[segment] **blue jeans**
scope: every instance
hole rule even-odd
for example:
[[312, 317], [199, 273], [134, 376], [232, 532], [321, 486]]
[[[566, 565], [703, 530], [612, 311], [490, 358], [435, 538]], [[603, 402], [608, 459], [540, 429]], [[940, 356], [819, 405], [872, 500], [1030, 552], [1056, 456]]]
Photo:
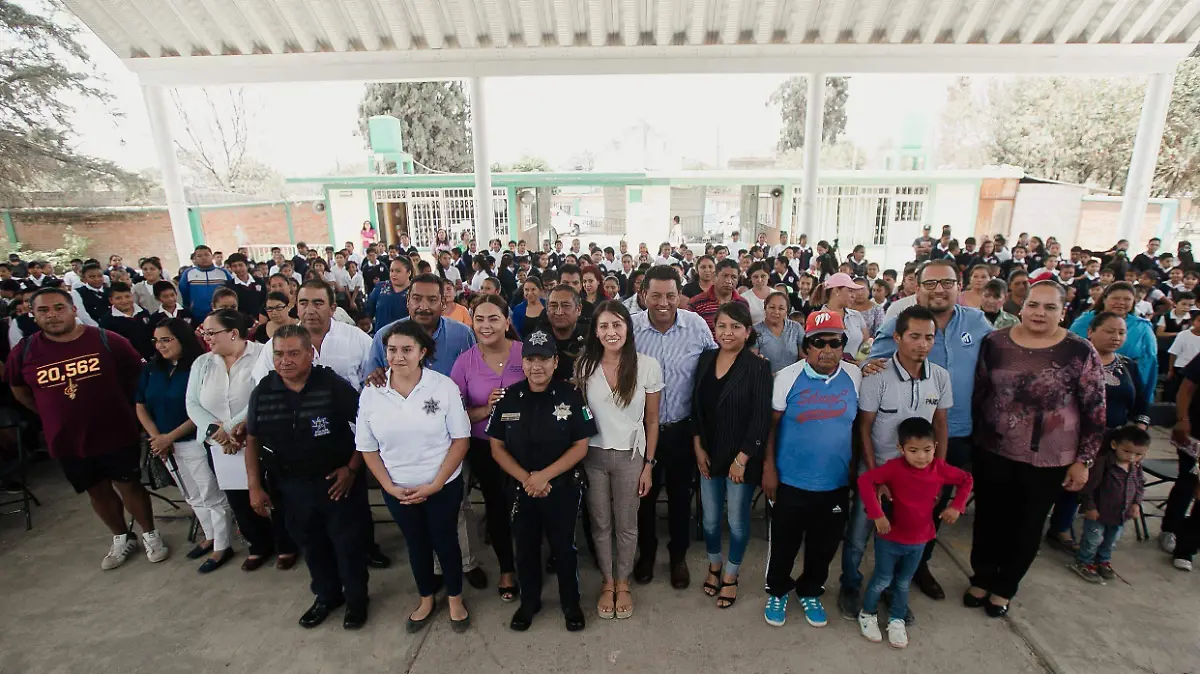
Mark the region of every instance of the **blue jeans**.
[[1051, 516], [1048, 534], [1053, 535], [1070, 532], [1074, 537], [1073, 525], [1079, 506], [1078, 492], [1072, 492], [1064, 489], [1056, 501]]
[[913, 577], [921, 561], [925, 548], [925, 544], [898, 544], [876, 535], [875, 540], [875, 569], [863, 597], [863, 613], [875, 614], [880, 594], [890, 586], [892, 590], [892, 598], [890, 602], [890, 618], [903, 620], [907, 614], [910, 585]]
[[1084, 518], [1079, 544], [1078, 561], [1084, 564], [1102, 564], [1110, 561], [1113, 549], [1123, 530], [1123, 525], [1107, 525]]
[[723, 512], [727, 507], [730, 532], [730, 544], [728, 558], [724, 568], [724, 574], [736, 577], [750, 539], [750, 522], [754, 485], [745, 483], [734, 483], [727, 477], [707, 479], [702, 477], [699, 481], [702, 507], [702, 524], [710, 565], [722, 563], [721, 521]]
[[875, 529], [874, 523], [867, 516], [863, 502], [857, 495], [853, 500], [852, 509], [843, 544], [843, 550], [841, 559], [842, 571], [839, 583], [842, 590], [860, 590], [864, 579], [859, 569], [864, 556], [867, 543]]

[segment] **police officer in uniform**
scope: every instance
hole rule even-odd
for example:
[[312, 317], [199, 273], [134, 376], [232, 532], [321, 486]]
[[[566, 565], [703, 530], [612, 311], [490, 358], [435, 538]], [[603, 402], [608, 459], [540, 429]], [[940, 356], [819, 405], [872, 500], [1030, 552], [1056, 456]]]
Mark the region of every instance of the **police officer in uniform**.
[[579, 601], [575, 529], [582, 492], [576, 467], [586, 455], [589, 438], [597, 432], [596, 424], [580, 393], [572, 384], [553, 377], [558, 360], [554, 334], [540, 329], [530, 334], [522, 348], [522, 366], [527, 380], [508, 388], [495, 406], [487, 429], [496, 463], [517, 482], [511, 523], [516, 545], [516, 563], [522, 601], [509, 626], [516, 631], [527, 631], [540, 608], [542, 583], [541, 542], [544, 535], [555, 559], [560, 599], [568, 631], [579, 631], [586, 625]]
[[309, 332], [303, 326], [285, 326], [276, 332], [271, 343], [274, 370], [265, 376], [252, 392], [248, 408], [246, 454], [251, 505], [263, 516], [268, 516], [272, 505], [257, 468], [261, 461], [283, 501], [288, 532], [303, 550], [316, 600], [298, 621], [302, 627], [311, 628], [321, 624], [333, 610], [345, 603], [344, 629], [359, 629], [366, 623], [368, 598], [367, 533], [368, 520], [362, 516], [368, 508], [366, 480], [360, 475], [363, 465], [351, 428], [357, 417], [358, 392], [330, 368], [313, 365], [314, 351]]

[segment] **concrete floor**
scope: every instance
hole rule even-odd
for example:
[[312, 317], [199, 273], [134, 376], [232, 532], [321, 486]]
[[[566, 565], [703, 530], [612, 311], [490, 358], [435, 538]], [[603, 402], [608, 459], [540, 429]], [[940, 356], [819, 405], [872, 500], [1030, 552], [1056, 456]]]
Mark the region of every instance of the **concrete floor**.
[[1137, 543], [1129, 530], [1113, 561], [1124, 580], [1097, 588], [1069, 573], [1065, 555], [1044, 549], [1007, 620], [991, 620], [957, 602], [967, 583], [963, 562], [969, 554], [970, 516], [949, 529], [933, 565], [950, 598], [938, 604], [914, 592], [912, 605], [920, 623], [910, 630], [910, 647], [902, 652], [863, 640], [855, 623], [840, 620], [834, 604], [837, 560], [825, 602], [831, 618], [828, 628], [811, 629], [796, 610], [785, 628], [772, 628], [763, 623], [761, 581], [767, 546], [759, 520], [744, 569], [741, 598], [734, 608], [722, 612], [698, 589], [705, 560], [699, 543], [691, 549], [692, 589], [676, 592], [667, 584], [665, 563], [651, 586], [635, 587], [636, 616], [626, 621], [602, 621], [593, 617], [599, 578], [585, 552], [581, 571], [588, 626], [582, 633], [565, 632], [552, 578], [546, 587], [543, 610], [530, 632], [515, 634], [506, 627], [515, 606], [500, 603], [494, 588], [496, 566], [489, 550], [483, 557], [493, 588], [466, 591], [474, 627], [463, 636], [450, 631], [445, 611], [435, 625], [415, 637], [404, 633], [404, 619], [415, 605], [415, 589], [397, 528], [379, 524], [379, 540], [396, 562], [391, 569], [372, 572], [371, 622], [360, 633], [346, 633], [339, 616], [313, 631], [299, 628], [295, 622], [311, 601], [305, 567], [281, 573], [268, 566], [250, 575], [239, 570], [240, 559], [211, 576], [200, 576], [186, 557], [186, 521], [166, 520], [160, 526], [172, 548], [172, 558], [154, 566], [140, 553], [120, 569], [103, 573], [98, 567], [109, 541], [84, 498], [74, 496], [51, 462], [36, 466], [32, 486], [44, 505], [34, 511], [34, 531], [25, 532], [19, 517], [0, 517], [0, 672], [421, 672], [581, 672], [880, 672], [1200, 672], [1198, 578], [1175, 570], [1152, 542]]

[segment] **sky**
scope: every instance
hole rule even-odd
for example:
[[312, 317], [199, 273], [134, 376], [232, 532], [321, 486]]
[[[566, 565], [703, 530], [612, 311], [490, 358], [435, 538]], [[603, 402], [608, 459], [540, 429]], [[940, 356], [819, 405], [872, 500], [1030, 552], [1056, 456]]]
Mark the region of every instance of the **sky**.
[[[490, 78], [485, 119], [490, 161], [506, 163], [527, 155], [545, 158], [553, 167], [566, 167], [574, 155], [587, 149], [599, 155], [615, 138], [644, 123], [678, 154], [718, 166], [732, 157], [772, 156], [780, 127], [779, 111], [765, 103], [786, 75], [625, 76]], [[243, 87], [250, 112], [249, 143], [251, 155], [289, 177], [321, 175], [340, 165], [365, 165], [365, 143], [357, 134], [357, 106], [364, 88], [361, 82], [260, 85]], [[72, 120], [80, 149], [138, 171], [158, 164], [138, 80], [105, 45], [85, 28], [80, 37], [113, 100], [111, 107], [122, 115], [117, 119], [97, 111], [94, 105], [81, 106]], [[935, 124], [951, 77], [899, 75], [852, 75], [848, 105], [847, 137], [868, 150], [901, 133], [903, 120], [914, 115]], [[183, 91], [183, 100], [198, 100], [198, 91]]]

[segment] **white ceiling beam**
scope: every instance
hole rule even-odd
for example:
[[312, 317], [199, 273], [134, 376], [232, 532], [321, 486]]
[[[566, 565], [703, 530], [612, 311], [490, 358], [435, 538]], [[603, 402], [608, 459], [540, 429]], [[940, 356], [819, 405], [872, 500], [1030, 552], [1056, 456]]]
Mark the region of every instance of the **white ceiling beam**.
[[121, 12], [121, 16], [127, 16], [129, 21], [139, 22], [145, 27], [149, 27], [151, 33], [156, 35], [160, 44], [164, 47], [182, 56], [190, 56], [193, 45], [178, 27], [179, 21], [167, 22], [160, 13], [162, 7], [156, 4], [152, 5], [143, 4], [143, 0], [125, 0], [125, 6], [132, 11]]
[[1072, 41], [1079, 41], [1080, 34], [1085, 28], [1098, 11], [1104, 0], [1083, 0], [1076, 8], [1062, 28], [1056, 33], [1053, 40], [1055, 44], [1062, 45]]
[[639, 44], [639, 22], [637, 6], [637, 0], [620, 0], [619, 9], [616, 0], [608, 0], [612, 5], [614, 11], [619, 11], [619, 22], [621, 26], [622, 41], [625, 46], [634, 46]]
[[835, 44], [840, 36], [846, 17], [849, 7], [855, 0], [829, 0], [825, 24], [822, 29], [821, 34], [822, 41], [827, 44]]
[[377, 28], [380, 21], [370, 0], [340, 0], [333, 7], [340, 7], [343, 18], [351, 35], [357, 38], [364, 48], [372, 51], [380, 49], [381, 44], [380, 34]]
[[[212, 55], [220, 55], [222, 50], [220, 41], [201, 25], [194, 20], [194, 16], [189, 14], [187, 9], [181, 6], [180, 0], [163, 0], [164, 6], [174, 17], [187, 33], [194, 48], [202, 48]], [[193, 11], [198, 8], [194, 6]]]
[[246, 22], [251, 35], [257, 37], [259, 42], [273, 53], [284, 53], [285, 49], [284, 41], [277, 36], [273, 25], [278, 21], [278, 9], [271, 10], [272, 4], [261, 2], [261, 0], [232, 0]]
[[1106, 39], [1123, 22], [1126, 15], [1130, 10], [1134, 4], [1134, 0], [1116, 0], [1095, 30], [1089, 35], [1087, 40], [1089, 44], [1097, 44]]
[[724, 24], [721, 31], [721, 42], [724, 44], [737, 44], [739, 35], [741, 31], [741, 17], [743, 6], [743, 0], [726, 0], [725, 7], [725, 11]]
[[860, 20], [854, 24], [854, 41], [861, 44], [870, 42], [873, 35], [889, 5], [889, 0], [861, 0], [860, 5], [861, 10], [859, 14]]
[[793, 0], [792, 5], [793, 9], [791, 19], [791, 23], [788, 35], [788, 42], [792, 44], [800, 44], [804, 42], [810, 29], [810, 23], [812, 16], [814, 5], [817, 0]]
[[1020, 37], [1022, 43], [1029, 44], [1035, 41], [1054, 25], [1060, 14], [1065, 0], [1046, 0], [1027, 31]]
[[479, 43], [479, 27], [474, 0], [454, 0], [450, 2], [438, 2], [437, 4], [444, 20], [444, 24], [452, 25], [458, 46], [465, 48], [476, 48]]
[[1154, 41], [1160, 44], [1167, 42], [1181, 33], [1200, 12], [1200, 0], [1189, 0], [1186, 4], [1157, 35]]
[[473, 77], [568, 76], [634, 74], [695, 74], [796, 73], [797, 66], [833, 75], [868, 73], [927, 74], [1070, 74], [1112, 76], [1170, 72], [1191, 50], [1191, 44], [1108, 44], [958, 45], [821, 44], [713, 45], [694, 47], [550, 47], [538, 49], [398, 50], [219, 56], [199, 58], [135, 58], [123, 60], [144, 85], [197, 86], [284, 82], [435, 80]]
[[1008, 0], [1008, 4], [997, 23], [987, 33], [987, 39], [990, 44], [1000, 44], [1019, 22], [1028, 4], [1027, 0]]
[[1185, 44], [1194, 45], [1200, 42], [1200, 27], [1197, 27], [1189, 36]]
[[700, 46], [704, 45], [707, 26], [707, 22], [708, 4], [707, 0], [692, 0], [691, 16], [687, 33], [687, 43], [693, 46]]
[[671, 0], [659, 0], [655, 4], [655, 25], [654, 32], [656, 44], [662, 46], [669, 45], [675, 33], [675, 13], [679, 7], [678, 3]]
[[1121, 42], [1125, 44], [1142, 41], [1142, 37], [1147, 34], [1149, 30], [1155, 26], [1168, 6], [1172, 4], [1175, 0], [1155, 0], [1137, 16], [1134, 22], [1121, 38]]
[[753, 34], [755, 42], [759, 44], [767, 44], [773, 39], [779, 17], [779, 4], [778, 0], [761, 0], [758, 9], [758, 14]]
[[117, 55], [122, 58], [128, 58], [132, 56], [135, 49], [146, 51], [133, 36], [127, 33], [121, 25], [112, 18], [106, 10], [91, 0], [63, 0], [64, 5], [104, 42]]
[[594, 0], [588, 4], [588, 30], [589, 42], [592, 47], [601, 47], [606, 44], [608, 32], [607, 21], [605, 9], [602, 3]]
[[934, 44], [940, 37], [950, 19], [952, 13], [958, 8], [960, 4], [959, 0], [940, 0], [932, 19], [923, 36], [923, 42], [926, 44]]
[[574, 42], [574, 23], [572, 10], [570, 0], [552, 0], [552, 8], [556, 32], [556, 38], [559, 46], [571, 46]]
[[428, 47], [432, 49], [441, 49], [447, 45], [445, 41], [446, 35], [445, 28], [442, 24], [442, 13], [440, 4], [435, 0], [415, 0], [416, 14]]
[[[275, 4], [278, 13], [290, 32], [296, 45], [303, 51], [319, 51], [320, 48], [318, 42], [322, 37], [310, 30], [308, 24], [311, 20], [306, 8], [299, 4], [299, 0], [277, 0]], [[213, 0], [201, 0], [201, 2], [210, 2]]]
[[924, 1], [922, 0], [904, 0], [904, 2], [894, 24], [891, 27], [888, 33], [888, 41], [894, 44], [898, 44], [902, 43], [908, 34], [915, 18]]
[[522, 26], [522, 31], [524, 42], [526, 47], [534, 47], [541, 46], [542, 40], [542, 31], [538, 17], [538, 11], [536, 6], [534, 0], [519, 0], [518, 8]]
[[965, 45], [974, 37], [978, 30], [981, 23], [991, 8], [993, 0], [975, 0], [971, 7], [964, 22], [955, 35], [955, 43], [961, 45]]
[[351, 49], [349, 36], [340, 13], [333, 4], [329, 4], [323, 0], [303, 0], [304, 4], [314, 19], [315, 23], [323, 32], [329, 45], [336, 51], [347, 51]]
[[497, 0], [482, 0], [482, 6], [486, 21], [488, 25], [488, 34], [493, 46], [508, 46], [509, 30], [506, 20], [506, 14], [498, 4]]

